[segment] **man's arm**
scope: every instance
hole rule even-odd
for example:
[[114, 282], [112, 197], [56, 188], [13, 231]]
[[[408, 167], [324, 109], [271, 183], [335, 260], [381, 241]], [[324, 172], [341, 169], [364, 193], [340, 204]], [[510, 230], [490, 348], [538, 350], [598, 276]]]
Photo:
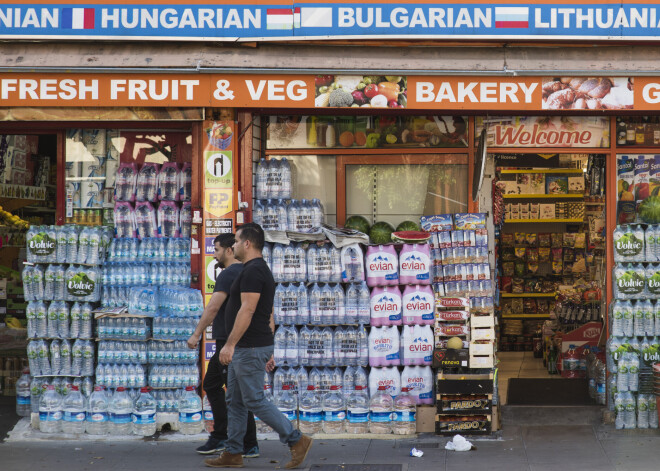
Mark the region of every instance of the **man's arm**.
[[226, 364], [230, 363], [232, 358], [235, 347], [238, 342], [242, 337], [250, 325], [251, 321], [261, 294], [256, 292], [241, 292], [241, 306], [237, 314], [234, 325], [225, 345], [220, 352], [219, 359], [222, 364]]
[[213, 293], [209, 302], [206, 306], [194, 332], [187, 341], [188, 347], [192, 349], [197, 348], [200, 337], [208, 326], [211, 325], [217, 315], [218, 311], [227, 298], [227, 293], [223, 291], [219, 291]]

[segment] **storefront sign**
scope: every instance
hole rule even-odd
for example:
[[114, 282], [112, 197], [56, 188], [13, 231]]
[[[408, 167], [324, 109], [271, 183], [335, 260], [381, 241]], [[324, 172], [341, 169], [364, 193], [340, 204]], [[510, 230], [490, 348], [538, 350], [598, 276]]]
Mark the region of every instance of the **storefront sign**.
[[204, 344], [205, 356], [205, 361], [210, 361], [211, 357], [212, 358], [216, 351], [216, 346], [215, 342], [205, 342]]
[[209, 294], [212, 293], [215, 287], [215, 281], [217, 276], [222, 269], [218, 266], [217, 261], [214, 257], [205, 255], [204, 259], [205, 263], [205, 282], [204, 291]]
[[505, 117], [477, 118], [477, 134], [486, 126], [488, 147], [592, 147], [596, 148], [609, 147], [610, 143], [609, 128], [609, 118], [603, 117], [545, 116], [541, 117], [525, 116], [523, 117]]
[[205, 219], [205, 234], [208, 236], [216, 236], [220, 234], [229, 233], [233, 233], [233, 219], [229, 218], [214, 218], [210, 219]]
[[232, 151], [204, 151], [205, 171], [205, 188], [232, 188], [233, 183], [232, 174]]
[[205, 252], [204, 250], [205, 255], [209, 256], [213, 256], [215, 252], [214, 237], [205, 237]]
[[[192, 119], [180, 111], [198, 107], [273, 108], [285, 109], [354, 108], [356, 104], [362, 107], [403, 108], [414, 110], [494, 110], [506, 111], [579, 110], [607, 110], [619, 112], [656, 109], [660, 99], [660, 77], [526, 77], [424, 76], [322, 75], [278, 75], [274, 76], [201, 74], [193, 76], [185, 74], [140, 74], [130, 75], [104, 74], [11, 74], [0, 74], [0, 100], [4, 107], [51, 107], [51, 114], [63, 114], [73, 120], [75, 107], [105, 110], [109, 107], [140, 110], [145, 119], [160, 118], [151, 111], [165, 109], [162, 119]], [[204, 126], [206, 138], [205, 152], [234, 151], [236, 126], [233, 121], [205, 121]], [[207, 183], [215, 185], [228, 183], [212, 180], [229, 171], [223, 162], [207, 160]], [[97, 119], [103, 119], [103, 113], [97, 111]], [[224, 153], [231, 162], [233, 153]], [[341, 84], [341, 91], [330, 89]], [[134, 119], [130, 113], [124, 119]]]
[[388, 3], [338, 3], [319, 1], [264, 0], [260, 2], [227, 5], [206, 0], [192, 4], [180, 1], [141, 0], [138, 4], [126, 5], [105, 0], [70, 0], [63, 5], [47, 0], [18, 3], [0, 6], [0, 39], [74, 39], [187, 40], [210, 41], [219, 39], [235, 41], [267, 41], [315, 38], [416, 38], [515, 39], [648, 40], [657, 37], [660, 9], [656, 3], [625, 0], [615, 3], [582, 0], [578, 3], [568, 3], [557, 0], [530, 6], [529, 2], [518, 0], [470, 3], [441, 0], [430, 3], [417, 0]]

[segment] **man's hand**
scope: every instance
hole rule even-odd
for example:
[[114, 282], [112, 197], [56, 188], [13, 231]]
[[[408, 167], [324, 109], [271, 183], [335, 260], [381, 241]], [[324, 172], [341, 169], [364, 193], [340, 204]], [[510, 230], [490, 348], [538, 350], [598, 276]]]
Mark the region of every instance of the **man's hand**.
[[272, 372], [275, 368], [276, 364], [275, 366], [274, 358], [272, 355], [271, 357], [266, 364], [266, 366], [265, 368], [267, 372]]
[[220, 363], [224, 365], [228, 365], [232, 360], [234, 352], [234, 346], [224, 345], [219, 354], [219, 359]]
[[190, 349], [194, 349], [198, 348], [199, 340], [199, 336], [194, 334], [192, 335], [191, 335], [187, 341], [187, 344]]

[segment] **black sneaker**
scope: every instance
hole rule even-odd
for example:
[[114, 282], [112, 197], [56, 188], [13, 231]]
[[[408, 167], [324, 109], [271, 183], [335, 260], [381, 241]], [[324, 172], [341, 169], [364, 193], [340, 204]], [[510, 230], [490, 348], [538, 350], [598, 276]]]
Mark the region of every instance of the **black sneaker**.
[[260, 456], [260, 452], [258, 446], [256, 446], [250, 449], [251, 450], [244, 451], [242, 456], [245, 458], [256, 458]]
[[196, 451], [201, 454], [211, 454], [221, 452], [225, 450], [225, 444], [224, 440], [220, 440], [212, 437], [210, 437], [205, 444], [197, 448]]

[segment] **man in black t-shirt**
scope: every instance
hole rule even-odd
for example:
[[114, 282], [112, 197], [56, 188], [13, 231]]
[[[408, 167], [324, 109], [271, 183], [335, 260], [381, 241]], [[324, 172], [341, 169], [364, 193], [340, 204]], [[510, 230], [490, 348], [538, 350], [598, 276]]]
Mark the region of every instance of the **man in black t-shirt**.
[[[212, 336], [215, 341], [216, 351], [209, 361], [208, 369], [204, 377], [203, 386], [210, 404], [214, 420], [214, 428], [205, 444], [195, 450], [201, 454], [209, 454], [224, 451], [227, 438], [227, 413], [224, 387], [226, 383], [227, 373], [227, 367], [218, 361], [219, 353], [227, 338], [225, 327], [225, 311], [231, 285], [243, 268], [242, 264], [234, 258], [233, 247], [235, 239], [233, 234], [221, 234], [214, 239], [215, 257], [219, 266], [223, 269], [216, 279], [214, 292], [211, 297], [194, 332], [187, 342], [189, 348], [194, 349], [198, 348], [199, 340], [208, 326], [212, 323]], [[244, 456], [255, 457], [259, 456], [259, 452], [256, 434], [256, 427], [253, 414], [249, 412], [243, 452]]]
[[204, 460], [207, 465], [213, 467], [243, 467], [242, 449], [246, 428], [246, 417], [248, 410], [252, 412], [279, 434], [280, 441], [290, 446], [292, 458], [285, 468], [296, 468], [303, 462], [312, 444], [312, 439], [300, 433], [272, 402], [266, 400], [263, 392], [264, 368], [272, 361], [273, 347], [273, 326], [272, 312], [275, 290], [275, 285], [271, 271], [262, 257], [264, 242], [264, 230], [257, 224], [249, 223], [239, 227], [234, 246], [235, 257], [243, 263], [243, 270], [232, 284], [225, 314], [226, 329], [229, 336], [219, 355], [220, 363], [229, 365], [227, 385], [228, 431], [226, 449], [219, 458]]

